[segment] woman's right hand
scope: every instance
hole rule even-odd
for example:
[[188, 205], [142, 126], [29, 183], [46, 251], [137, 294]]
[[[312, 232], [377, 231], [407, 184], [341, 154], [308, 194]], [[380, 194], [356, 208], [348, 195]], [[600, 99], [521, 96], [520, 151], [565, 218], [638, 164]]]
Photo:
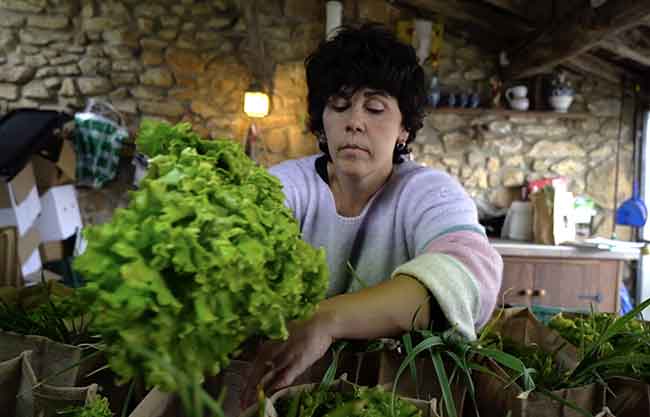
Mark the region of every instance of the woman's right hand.
[[331, 331], [331, 319], [329, 314], [323, 313], [316, 313], [312, 318], [304, 321], [296, 321], [289, 323], [289, 337], [285, 342], [273, 341], [268, 341], [261, 344], [256, 357], [244, 391], [242, 397], [242, 409], [251, 405], [257, 400], [257, 393], [261, 389], [268, 394], [292, 384], [296, 378], [304, 372], [325, 354], [334, 340]]

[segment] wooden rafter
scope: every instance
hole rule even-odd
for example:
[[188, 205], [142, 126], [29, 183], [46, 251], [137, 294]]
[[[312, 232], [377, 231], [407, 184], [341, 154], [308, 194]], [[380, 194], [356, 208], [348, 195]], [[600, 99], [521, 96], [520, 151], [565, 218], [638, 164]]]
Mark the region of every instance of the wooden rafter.
[[597, 9], [593, 9], [587, 5], [557, 24], [543, 38], [530, 43], [522, 52], [510, 57], [511, 65], [508, 70], [510, 78], [521, 78], [549, 71], [554, 67], [580, 55], [595, 47], [601, 42], [609, 37], [644, 23], [650, 19], [650, 0], [608, 0], [605, 4]]
[[386, 0], [396, 7], [414, 9], [436, 14], [453, 19], [465, 22], [492, 33], [496, 32], [505, 35], [510, 34], [510, 38], [517, 38], [522, 33], [530, 32], [530, 25], [518, 19], [513, 19], [503, 15], [487, 5], [474, 1], [470, 2], [455, 0]]
[[615, 54], [623, 58], [631, 60], [645, 66], [650, 67], [650, 55], [645, 54], [638, 51], [634, 49], [629, 47], [623, 43], [610, 40], [604, 40], [598, 44], [598, 48], [599, 47]]
[[624, 69], [618, 66], [612, 64], [591, 54], [586, 53], [579, 56], [573, 57], [564, 62], [564, 65], [581, 73], [590, 75], [607, 81], [614, 84], [620, 84], [621, 81], [626, 73]]
[[547, 21], [550, 20], [552, 9], [547, 2], [523, 0], [485, 0], [483, 1], [497, 7], [506, 10], [523, 18], [530, 21], [531, 25], [538, 25]]

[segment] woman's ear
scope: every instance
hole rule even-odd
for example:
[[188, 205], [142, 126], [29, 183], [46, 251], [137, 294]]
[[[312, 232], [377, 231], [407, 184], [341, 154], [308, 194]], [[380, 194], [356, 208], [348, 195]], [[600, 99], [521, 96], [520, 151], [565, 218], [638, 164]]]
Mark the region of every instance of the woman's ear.
[[397, 143], [401, 143], [406, 144], [407, 138], [408, 140], [409, 133], [406, 129], [402, 128], [401, 127], [400, 134], [399, 132]]

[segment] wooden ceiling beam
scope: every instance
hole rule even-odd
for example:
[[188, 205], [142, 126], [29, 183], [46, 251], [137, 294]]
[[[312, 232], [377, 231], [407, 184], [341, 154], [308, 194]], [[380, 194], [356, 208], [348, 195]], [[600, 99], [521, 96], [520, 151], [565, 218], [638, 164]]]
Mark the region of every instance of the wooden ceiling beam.
[[608, 0], [604, 5], [596, 9], [591, 8], [588, 4], [562, 21], [557, 23], [544, 37], [535, 41], [528, 45], [520, 52], [510, 57], [511, 65], [506, 71], [511, 78], [522, 78], [550, 71], [554, 67], [595, 47], [606, 38], [639, 25], [650, 19], [650, 0]]
[[551, 19], [552, 7], [546, 2], [523, 0], [484, 0], [484, 2], [508, 11], [530, 22], [532, 26], [538, 26]]
[[591, 75], [607, 81], [614, 84], [620, 84], [626, 73], [623, 69], [591, 54], [587, 53], [574, 57], [570, 58], [563, 64], [582, 73]]
[[509, 38], [518, 38], [523, 34], [531, 31], [530, 25], [518, 18], [509, 18], [496, 11], [491, 7], [476, 1], [442, 0], [386, 0], [395, 7], [414, 9], [436, 14], [456, 20], [466, 22], [484, 30], [494, 33], [495, 31], [503, 35], [510, 35]]
[[647, 67], [650, 67], [650, 55], [642, 53], [634, 49], [629, 47], [623, 43], [610, 40], [605, 40], [600, 42], [597, 46], [623, 58], [631, 60], [636, 62]]

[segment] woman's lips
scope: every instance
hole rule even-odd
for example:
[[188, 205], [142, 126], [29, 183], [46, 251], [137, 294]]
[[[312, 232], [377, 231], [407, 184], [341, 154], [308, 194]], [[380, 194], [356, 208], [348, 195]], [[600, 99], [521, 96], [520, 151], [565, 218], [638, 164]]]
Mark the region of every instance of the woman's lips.
[[341, 152], [347, 151], [356, 153], [359, 152], [363, 152], [368, 154], [370, 153], [368, 149], [359, 146], [353, 145], [346, 145], [338, 149]]

